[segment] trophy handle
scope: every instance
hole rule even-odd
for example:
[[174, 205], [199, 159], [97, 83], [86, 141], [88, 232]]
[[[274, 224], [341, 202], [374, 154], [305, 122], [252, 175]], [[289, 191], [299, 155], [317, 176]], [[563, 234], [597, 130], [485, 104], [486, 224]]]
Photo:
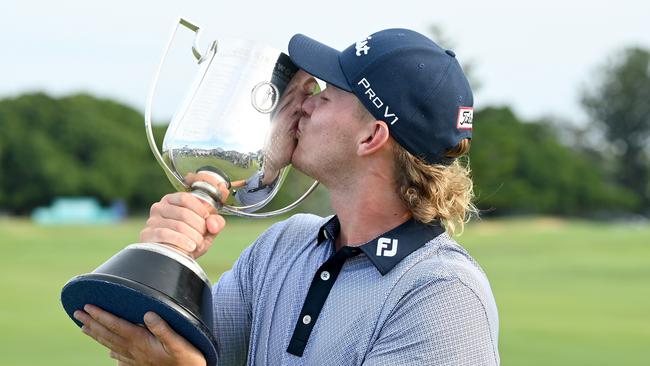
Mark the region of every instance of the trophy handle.
[[[200, 64], [206, 59], [209, 54], [208, 52], [204, 53], [200, 51], [199, 45], [200, 27], [183, 18], [179, 18], [179, 21], [174, 30], [172, 36], [170, 40], [169, 45], [171, 45], [172, 40], [177, 29], [178, 29], [178, 25], [182, 25], [196, 33], [192, 47], [192, 51], [199, 64]], [[216, 41], [211, 45], [211, 49], [216, 47]]]
[[190, 188], [178, 174], [174, 173], [169, 167], [164, 160], [156, 145], [152, 129], [152, 119], [151, 117], [153, 100], [158, 80], [164, 63], [168, 53], [175, 38], [176, 33], [180, 25], [196, 33], [192, 47], [192, 52], [199, 65], [208, 58], [210, 54], [216, 52], [217, 46], [217, 41], [213, 42], [207, 52], [203, 53], [200, 51], [199, 44], [200, 28], [191, 22], [183, 18], [179, 18], [173, 29], [170, 37], [164, 50], [161, 60], [155, 73], [146, 104], [145, 113], [145, 129], [150, 148], [159, 164], [165, 172], [176, 189], [186, 191]]

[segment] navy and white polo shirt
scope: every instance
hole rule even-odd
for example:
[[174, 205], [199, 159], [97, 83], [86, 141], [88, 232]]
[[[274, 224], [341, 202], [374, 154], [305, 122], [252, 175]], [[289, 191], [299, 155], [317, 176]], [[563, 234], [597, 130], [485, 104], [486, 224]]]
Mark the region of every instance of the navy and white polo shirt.
[[274, 225], [243, 252], [230, 271], [225, 273], [214, 287], [215, 337], [218, 343], [219, 365], [408, 365], [415, 364], [438, 365], [498, 365], [498, 318], [496, 306], [487, 278], [476, 262], [439, 225], [427, 225], [410, 220], [363, 245], [335, 250], [334, 240], [338, 234], [339, 225], [336, 217], [325, 219], [312, 215], [299, 214]]

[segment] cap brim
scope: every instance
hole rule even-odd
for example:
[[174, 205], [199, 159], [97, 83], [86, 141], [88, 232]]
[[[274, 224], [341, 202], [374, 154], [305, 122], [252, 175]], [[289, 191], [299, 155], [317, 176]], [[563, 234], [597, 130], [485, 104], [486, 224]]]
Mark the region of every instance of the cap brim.
[[332, 48], [301, 34], [296, 34], [291, 38], [288, 48], [290, 58], [297, 66], [312, 75], [345, 91], [351, 92], [352, 90], [342, 69], [339, 60], [340, 51]]

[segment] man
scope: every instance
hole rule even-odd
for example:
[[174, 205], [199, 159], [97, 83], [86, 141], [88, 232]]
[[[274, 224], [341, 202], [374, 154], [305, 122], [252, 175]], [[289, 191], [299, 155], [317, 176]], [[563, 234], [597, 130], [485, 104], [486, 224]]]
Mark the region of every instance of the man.
[[[418, 33], [403, 28], [380, 31], [339, 52], [300, 34], [293, 37], [288, 45], [291, 59], [302, 69], [292, 81], [293, 98], [282, 107], [284, 135], [296, 137], [281, 140], [289, 148], [274, 157], [276, 166], [289, 163], [318, 180], [329, 189], [335, 217], [327, 218], [299, 214], [270, 228], [255, 241], [214, 287], [215, 334], [218, 344], [219, 364], [294, 365], [499, 365], [497, 310], [488, 281], [477, 263], [449, 235], [461, 230], [469, 214], [474, 212], [470, 171], [456, 160], [468, 151], [471, 136], [473, 99], [470, 88], [453, 51], [445, 50]], [[84, 331], [112, 350], [110, 355], [124, 364], [205, 365], [202, 355], [153, 313], [146, 313], [144, 329], [90, 306], [74, 315], [85, 324]], [[225, 222], [188, 193], [174, 193], [155, 204], [140, 240], [167, 243], [198, 255], [203, 254]], [[329, 86], [318, 95], [310, 95], [315, 81], [307, 73], [326, 81]]]

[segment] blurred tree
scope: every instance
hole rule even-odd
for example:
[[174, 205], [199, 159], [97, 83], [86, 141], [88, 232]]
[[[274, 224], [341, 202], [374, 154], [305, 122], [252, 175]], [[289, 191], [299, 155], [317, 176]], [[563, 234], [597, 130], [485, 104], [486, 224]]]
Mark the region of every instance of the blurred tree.
[[600, 129], [613, 148], [611, 150], [617, 161], [616, 174], [619, 182], [639, 196], [642, 210], [650, 211], [650, 154], [648, 148], [650, 136], [650, 53], [647, 49], [630, 48], [625, 50], [604, 66], [592, 89], [585, 91], [583, 97], [583, 104], [589, 115]]
[[532, 213], [584, 215], [596, 211], [627, 210], [636, 204], [635, 197], [628, 191], [619, 187], [608, 179], [599, 165], [580, 152], [560, 144], [552, 125], [545, 121], [533, 122], [523, 122], [516, 117], [509, 108], [487, 108], [476, 113], [475, 121], [477, 121], [470, 155], [479, 207], [495, 214]]
[[[0, 101], [0, 209], [22, 214], [30, 212], [34, 207], [47, 204], [56, 196], [85, 195], [95, 196], [106, 202], [116, 199], [125, 200], [131, 209], [144, 211], [172, 188], [149, 150], [143, 127], [143, 116], [138, 112], [121, 104], [81, 94], [56, 99], [40, 93], [25, 95]], [[477, 112], [471, 158], [479, 207], [483, 209], [494, 209], [494, 214], [531, 213], [558, 214], [583, 214], [595, 211], [625, 210], [637, 204], [636, 196], [612, 182], [598, 161], [579, 150], [561, 144], [552, 125], [546, 121], [523, 122], [507, 108], [487, 108]], [[295, 176], [272, 203], [271, 208], [282, 207], [302, 194], [311, 182], [309, 178], [294, 171]], [[325, 214], [331, 213], [327, 191], [321, 188], [294, 212], [304, 211]], [[163, 139], [165, 126], [154, 130], [159, 145]]]
[[112, 101], [99, 99], [83, 94], [56, 99], [38, 92], [0, 101], [0, 128], [3, 132], [0, 141], [0, 166], [2, 170], [0, 181], [0, 207], [19, 214], [29, 213], [34, 207], [48, 204], [55, 196], [92, 195], [106, 203], [116, 199], [124, 199], [132, 209], [143, 210], [172, 188], [152, 156], [145, 138], [142, 114], [130, 108]]

